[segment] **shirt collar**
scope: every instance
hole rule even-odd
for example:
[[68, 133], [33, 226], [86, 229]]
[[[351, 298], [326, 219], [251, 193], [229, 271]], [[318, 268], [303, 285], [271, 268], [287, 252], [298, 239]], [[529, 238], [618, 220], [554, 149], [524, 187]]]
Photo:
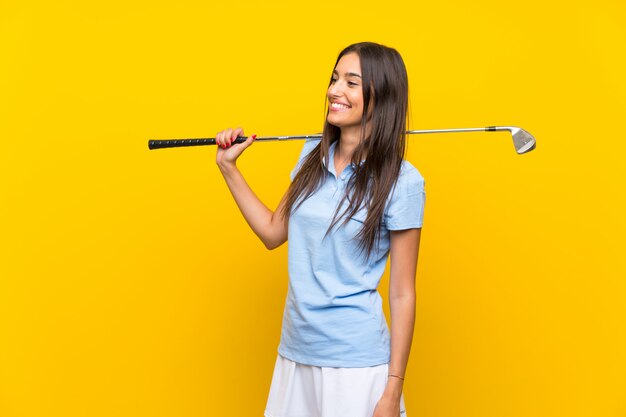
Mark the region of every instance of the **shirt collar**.
[[[326, 166], [326, 159], [323, 159], [322, 164], [327, 168], [329, 172], [331, 172], [336, 175], [336, 173], [334, 165], [334, 155], [336, 146], [338, 142], [338, 140], [332, 143], [329, 147], [329, 157], [328, 155], [329, 162], [329, 166]], [[351, 163], [347, 165], [353, 168], [357, 165], [355, 163], [351, 162]], [[365, 159], [363, 159], [360, 163], [362, 166], [365, 161]]]

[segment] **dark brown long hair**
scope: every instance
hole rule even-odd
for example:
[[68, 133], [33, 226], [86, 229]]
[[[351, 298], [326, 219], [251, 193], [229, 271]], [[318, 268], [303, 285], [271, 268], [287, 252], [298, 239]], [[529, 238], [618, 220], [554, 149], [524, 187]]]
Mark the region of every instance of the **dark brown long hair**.
[[[354, 52], [359, 55], [361, 68], [363, 100], [363, 115], [361, 121], [361, 139], [352, 156], [352, 161], [355, 165], [355, 170], [346, 187], [346, 193], [336, 208], [332, 222], [326, 234], [343, 218], [343, 226], [364, 206], [367, 210], [367, 215], [362, 228], [355, 238], [359, 239], [359, 247], [369, 255], [379, 240], [386, 201], [397, 180], [405, 153], [406, 129], [408, 109], [408, 80], [405, 65], [400, 55], [395, 49], [371, 42], [363, 42], [350, 45], [341, 51], [335, 63], [335, 67], [343, 55]], [[281, 214], [284, 219], [317, 190], [325, 176], [324, 160], [328, 166], [330, 145], [338, 140], [341, 132], [340, 128], [329, 123], [327, 119], [329, 108], [325, 98], [325, 121], [321, 141], [306, 157], [288, 190], [286, 202]], [[371, 134], [365, 138], [366, 126], [371, 105]], [[349, 204], [340, 216], [340, 208], [347, 198]], [[365, 155], [365, 161], [360, 164]]]

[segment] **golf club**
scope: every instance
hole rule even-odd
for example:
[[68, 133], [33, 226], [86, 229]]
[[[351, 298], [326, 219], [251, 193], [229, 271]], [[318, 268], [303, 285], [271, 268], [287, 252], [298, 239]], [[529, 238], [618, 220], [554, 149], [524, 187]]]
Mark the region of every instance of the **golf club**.
[[[406, 134], [446, 133], [453, 132], [486, 131], [494, 132], [497, 131], [509, 131], [512, 136], [515, 149], [518, 154], [526, 153], [536, 148], [536, 140], [530, 133], [518, 127], [512, 126], [488, 126], [490, 127], [478, 128], [440, 129], [436, 130], [413, 130], [405, 131]], [[193, 146], [215, 145], [215, 138], [190, 138], [188, 139], [150, 139], [148, 144], [150, 149]], [[281, 136], [257, 137], [254, 142], [263, 141], [275, 141], [300, 139], [321, 138], [323, 134], [315, 134], [313, 135]], [[239, 136], [232, 143], [242, 143], [248, 138], [244, 136]]]

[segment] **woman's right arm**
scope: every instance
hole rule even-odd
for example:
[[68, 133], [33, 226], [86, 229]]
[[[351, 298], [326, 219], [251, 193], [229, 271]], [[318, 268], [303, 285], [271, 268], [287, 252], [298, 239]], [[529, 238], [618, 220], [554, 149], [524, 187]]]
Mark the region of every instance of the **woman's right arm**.
[[282, 198], [275, 212], [266, 207], [250, 188], [236, 165], [236, 160], [246, 148], [252, 144], [256, 135], [249, 136], [246, 141], [240, 144], [231, 144], [232, 140], [239, 136], [243, 136], [243, 129], [239, 127], [234, 130], [230, 128], [217, 133], [216, 138], [217, 147], [216, 162], [237, 205], [245, 219], [251, 228], [264, 244], [270, 250], [278, 247], [287, 241], [287, 235], [288, 221], [282, 219], [280, 214], [285, 203], [286, 193]]

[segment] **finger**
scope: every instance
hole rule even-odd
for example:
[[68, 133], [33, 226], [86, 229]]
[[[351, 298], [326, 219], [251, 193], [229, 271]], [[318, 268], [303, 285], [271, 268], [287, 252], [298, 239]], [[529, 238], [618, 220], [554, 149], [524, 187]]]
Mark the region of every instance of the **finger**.
[[239, 127], [235, 129], [234, 129], [226, 139], [225, 138], [227, 147], [229, 147], [233, 145], [233, 143], [238, 137], [243, 130], [243, 129]]
[[242, 148], [242, 152], [244, 150], [252, 144], [256, 138], [257, 135], [255, 134], [250, 136], [245, 140], [245, 141], [239, 144]]
[[244, 136], [244, 131], [242, 127], [237, 127], [232, 133], [231, 137], [230, 135], [231, 142], [240, 136]]
[[216, 140], [216, 144], [219, 148], [223, 148], [225, 134], [225, 130], [222, 130], [217, 133], [215, 138]]
[[221, 131], [216, 134], [216, 145], [220, 148], [222, 148], [224, 143], [224, 132], [226, 131]]
[[231, 138], [233, 134], [233, 129], [231, 128], [229, 128], [225, 130], [223, 141], [226, 148], [229, 147], [232, 141]]
[[230, 142], [230, 136], [232, 132], [232, 128], [227, 128], [221, 132], [220, 139], [220, 147], [224, 149], [228, 148], [227, 147]]

